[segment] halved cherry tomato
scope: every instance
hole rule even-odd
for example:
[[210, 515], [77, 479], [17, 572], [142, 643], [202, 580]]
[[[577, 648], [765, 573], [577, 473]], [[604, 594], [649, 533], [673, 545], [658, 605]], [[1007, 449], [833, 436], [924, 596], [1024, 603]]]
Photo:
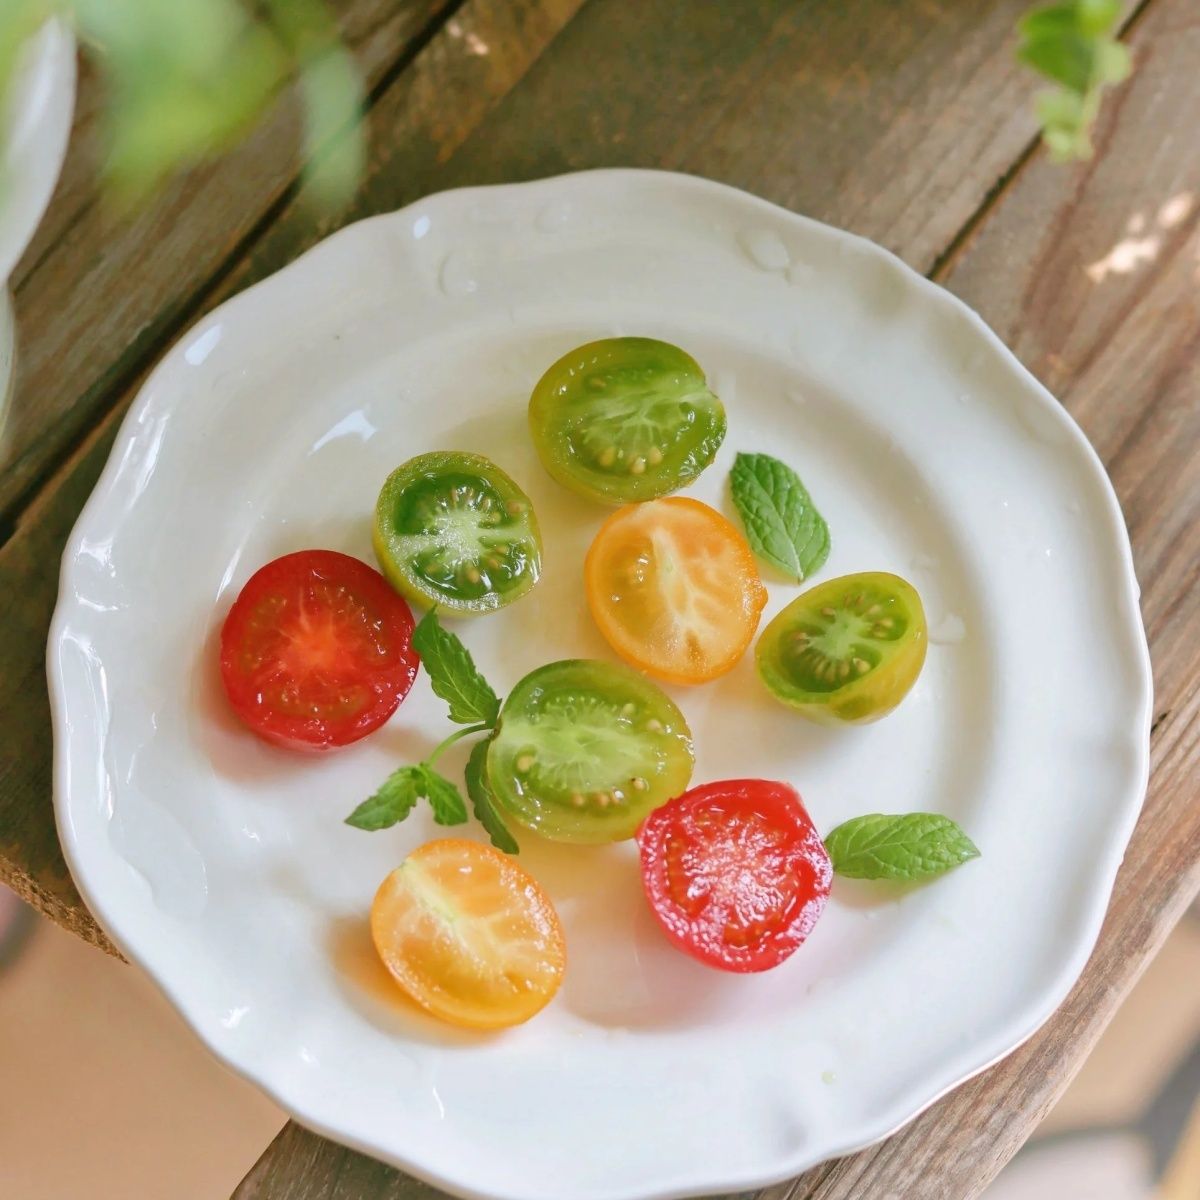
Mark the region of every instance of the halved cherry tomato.
[[442, 839], [425, 844], [409, 855], [380, 885], [371, 908], [371, 931], [378, 954], [397, 983], [418, 1003], [447, 1022], [475, 1028], [497, 1028], [525, 1022], [547, 1004], [559, 988], [565, 967], [565, 944], [556, 912], [537, 882], [509, 856], [478, 843], [460, 839]]
[[328, 550], [307, 550], [279, 557], [258, 570], [243, 587], [221, 630], [220, 665], [224, 690], [239, 718], [264, 739], [289, 748], [325, 750], [355, 742], [385, 723], [408, 692], [418, 669], [418, 658], [410, 643], [414, 624], [410, 608], [379, 573], [356, 558]]
[[575, 348], [550, 366], [534, 388], [529, 405], [530, 428], [537, 452], [549, 474], [565, 486], [601, 503], [616, 504], [649, 500], [673, 492], [695, 479], [712, 461], [726, 433], [726, 417], [721, 401], [707, 386], [704, 373], [694, 359], [674, 345], [651, 338], [619, 337], [592, 342]]
[[502, 470], [482, 455], [440, 450], [420, 455], [399, 466], [386, 480], [378, 497], [372, 538], [379, 562], [390, 582], [412, 601], [461, 616], [492, 612], [521, 598], [537, 583], [541, 568], [541, 537], [528, 495]]
[[624, 507], [605, 520], [584, 562], [587, 600], [595, 623], [615, 651], [629, 663], [662, 679], [687, 684], [706, 682], [732, 669], [752, 640], [767, 598], [752, 551], [740, 532], [719, 512], [692, 498], [675, 497]]
[[699, 786], [650, 813], [638, 834], [644, 887], [654, 913], [673, 944], [707, 965], [734, 972], [757, 972], [776, 966], [795, 951], [812, 930], [828, 898], [832, 873], [831, 860], [796, 791], [785, 783], [756, 780], [733, 780]]
[[587, 660], [566, 660], [541, 666], [522, 679], [508, 696], [487, 754], [487, 780], [503, 813], [549, 839], [577, 843], [607, 843], [632, 837], [647, 812], [688, 787], [694, 761], [690, 732], [681, 711], [656, 684], [623, 665]]
[[920, 596], [906, 580], [886, 572], [867, 572], [835, 578], [814, 587], [797, 597], [770, 622], [755, 648], [759, 674], [773, 695], [811, 720], [824, 724], [867, 723], [890, 713], [912, 688], [924, 664], [927, 646], [926, 621]]

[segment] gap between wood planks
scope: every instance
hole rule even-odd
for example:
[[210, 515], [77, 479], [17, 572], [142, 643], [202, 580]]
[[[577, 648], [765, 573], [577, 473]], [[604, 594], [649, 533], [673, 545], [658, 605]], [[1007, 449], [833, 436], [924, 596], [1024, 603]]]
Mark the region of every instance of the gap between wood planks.
[[[96, 404], [93, 421], [74, 438], [68, 440], [0, 515], [0, 551], [20, 529], [22, 518], [86, 445], [93, 431], [102, 427], [141, 376], [205, 311], [208, 300], [251, 254], [257, 244], [296, 197], [301, 185], [299, 171], [213, 272], [186, 300], [176, 315], [138, 358], [119, 373]], [[991, 212], [1033, 158], [1041, 137], [1033, 136], [1006, 170], [1001, 173], [925, 274], [934, 282], [943, 279]], [[464, 5], [467, 0], [455, 0], [417, 32], [368, 93], [365, 107], [367, 114]], [[1154, 0], [1138, 0], [1118, 31], [1121, 38], [1127, 40]]]
[[[995, 181], [974, 212], [970, 215], [934, 262], [926, 275], [931, 281], [939, 282], [951, 272], [954, 265], [971, 243], [976, 233], [984, 224], [994, 208], [1031, 161], [1041, 142], [1041, 136], [1038, 132], [1028, 142], [1007, 170]], [[1127, 42], [1154, 0], [1138, 0], [1119, 28], [1119, 39]], [[1111, 104], [1120, 91], [1119, 87], [1105, 99]], [[1097, 154], [1093, 161], [1098, 161], [1101, 156]]]

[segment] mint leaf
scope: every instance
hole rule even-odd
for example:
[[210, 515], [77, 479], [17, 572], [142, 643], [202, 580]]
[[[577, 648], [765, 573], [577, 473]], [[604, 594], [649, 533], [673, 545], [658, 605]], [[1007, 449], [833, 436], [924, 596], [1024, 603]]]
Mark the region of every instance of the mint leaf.
[[422, 763], [419, 768], [423, 774], [423, 793], [428, 799], [433, 811], [434, 821], [441, 825], [455, 825], [465, 823], [468, 818], [464, 800], [457, 786], [426, 763]]
[[474, 745], [465, 770], [465, 778], [468, 795], [471, 800], [475, 815], [488, 834], [493, 846], [506, 853], [516, 854], [520, 851], [518, 845], [496, 810], [494, 794], [487, 779], [486, 762], [489, 740], [483, 740]]
[[497, 722], [500, 709], [500, 699], [476, 668], [468, 651], [456, 635], [442, 628], [434, 608], [428, 612], [414, 630], [412, 642], [428, 674], [434, 692], [448, 703], [450, 720], [460, 724], [484, 723], [491, 727]]
[[393, 772], [373, 795], [357, 807], [346, 820], [347, 824], [364, 830], [375, 831], [389, 827], [403, 820], [412, 810], [425, 791], [424, 770], [423, 766], [405, 766]]
[[838, 826], [824, 839], [835, 873], [845, 877], [866, 879], [919, 880], [933, 878], [979, 855], [979, 850], [955, 822], [944, 816], [926, 813], [895, 814], [873, 814], [854, 818]]
[[784, 463], [768, 455], [738, 453], [730, 476], [733, 499], [746, 529], [748, 542], [759, 557], [797, 582], [807, 579], [822, 566], [830, 552], [830, 537], [828, 527], [796, 473]]

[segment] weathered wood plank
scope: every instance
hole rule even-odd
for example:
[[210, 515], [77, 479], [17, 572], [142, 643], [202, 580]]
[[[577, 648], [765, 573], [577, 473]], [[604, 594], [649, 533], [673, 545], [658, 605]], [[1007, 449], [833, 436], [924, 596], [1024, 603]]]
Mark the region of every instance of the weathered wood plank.
[[[290, 93], [243, 144], [225, 157], [172, 180], [150, 206], [126, 221], [118, 218], [98, 193], [99, 82], [91, 69], [82, 75], [74, 136], [61, 185], [43, 225], [14, 276], [19, 343], [17, 389], [1, 448], [0, 519], [11, 515], [31, 487], [79, 439], [120, 385], [159, 347], [161, 336], [187, 317], [201, 291], [225, 267], [296, 180], [300, 108]], [[452, 8], [452, 0], [408, 0], [386, 8], [377, 0], [344, 0], [341, 25], [370, 86], [378, 85]]]

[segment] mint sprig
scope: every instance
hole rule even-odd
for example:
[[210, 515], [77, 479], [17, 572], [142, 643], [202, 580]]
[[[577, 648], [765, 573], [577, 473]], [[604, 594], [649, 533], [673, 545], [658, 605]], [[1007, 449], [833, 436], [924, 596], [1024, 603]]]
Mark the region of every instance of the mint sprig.
[[[358, 806], [346, 819], [346, 824], [371, 832], [388, 828], [405, 819], [423, 798], [429, 802], [436, 823], [449, 826], [468, 821], [466, 803], [457, 784], [434, 768], [437, 761], [450, 746], [471, 734], [493, 732], [498, 722], [501, 704], [497, 695], [478, 670], [460, 638], [440, 625], [435, 610], [430, 610], [415, 628], [412, 640], [429, 677], [434, 693], [447, 702], [451, 721], [467, 726], [450, 734], [421, 762], [395, 769], [374, 794]], [[486, 777], [486, 740], [475, 745], [466, 768], [465, 780], [474, 812], [496, 847], [508, 853], [518, 853], [517, 844], [499, 816]]]
[[824, 840], [835, 873], [848, 878], [915, 881], [933, 878], [980, 855], [978, 848], [954, 821], [942, 815], [927, 813], [871, 814], [851, 819], [836, 827]]
[[509, 854], [518, 854], [519, 846], [498, 813], [494, 796], [487, 778], [486, 764], [489, 741], [485, 740], [477, 743], [473, 748], [465, 770], [465, 782], [475, 815], [488, 834], [493, 846]]
[[755, 554], [791, 579], [800, 582], [810, 577], [825, 563], [830, 550], [829, 529], [796, 472], [779, 460], [765, 454], [738, 453], [730, 477], [733, 500], [745, 527], [748, 541]]
[[469, 652], [458, 637], [441, 626], [434, 607], [423, 617], [413, 632], [412, 644], [428, 674], [435, 694], [448, 703], [450, 720], [462, 724], [482, 723], [494, 727], [499, 715], [500, 701], [495, 692], [476, 668]]

